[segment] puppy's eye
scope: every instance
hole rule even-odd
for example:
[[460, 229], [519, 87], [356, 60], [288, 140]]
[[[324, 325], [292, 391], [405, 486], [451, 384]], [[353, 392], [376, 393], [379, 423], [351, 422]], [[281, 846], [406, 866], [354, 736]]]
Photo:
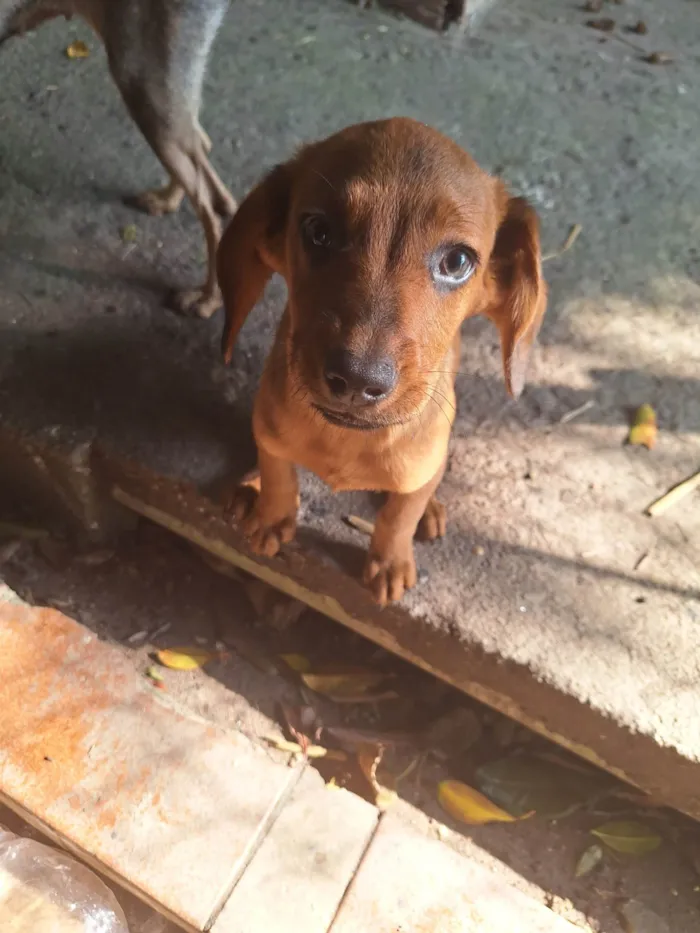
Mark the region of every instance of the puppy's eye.
[[448, 247], [436, 256], [434, 267], [434, 277], [437, 283], [448, 285], [458, 285], [463, 283], [469, 278], [476, 268], [476, 257], [470, 249], [461, 245]]
[[320, 249], [327, 249], [333, 245], [333, 240], [329, 223], [323, 215], [319, 214], [307, 214], [302, 218], [301, 225], [301, 232], [307, 244]]

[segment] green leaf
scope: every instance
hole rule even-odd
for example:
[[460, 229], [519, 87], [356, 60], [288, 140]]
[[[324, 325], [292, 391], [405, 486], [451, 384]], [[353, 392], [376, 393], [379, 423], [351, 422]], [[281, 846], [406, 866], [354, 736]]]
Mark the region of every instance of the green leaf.
[[547, 819], [557, 819], [569, 815], [604, 792], [609, 784], [608, 778], [595, 773], [582, 773], [551, 762], [528, 756], [514, 756], [489, 763], [476, 770], [476, 785], [488, 798], [514, 816], [522, 816], [534, 810], [538, 816]]
[[593, 844], [583, 852], [576, 865], [575, 877], [580, 878], [589, 874], [599, 866], [604, 857], [604, 850], [599, 844]]
[[645, 825], [635, 821], [613, 821], [605, 824], [590, 832], [612, 850], [620, 853], [634, 855], [643, 855], [655, 851], [662, 844], [662, 838]]

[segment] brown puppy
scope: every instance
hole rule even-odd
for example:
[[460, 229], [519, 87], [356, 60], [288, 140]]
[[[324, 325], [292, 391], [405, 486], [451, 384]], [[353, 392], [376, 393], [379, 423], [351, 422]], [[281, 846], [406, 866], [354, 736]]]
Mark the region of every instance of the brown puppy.
[[298, 504], [297, 464], [314, 472], [334, 490], [380, 490], [389, 494], [372, 536], [364, 577], [380, 604], [399, 599], [417, 581], [412, 538], [434, 539], [445, 534], [445, 511], [434, 495], [443, 475], [456, 402], [453, 383], [458, 364], [461, 322], [476, 313], [488, 316], [499, 329], [507, 390], [516, 397], [523, 387], [527, 359], [546, 307], [536, 213], [522, 199], [510, 197], [500, 181], [487, 175], [457, 144], [421, 123], [399, 118], [350, 127], [322, 142], [307, 146], [291, 161], [274, 169], [247, 197], [224, 234], [218, 253], [218, 275], [227, 313], [223, 349], [227, 363], [239, 331], [274, 271], [286, 278], [289, 297], [254, 407], [253, 425], [259, 456], [259, 474], [241, 489], [234, 509], [255, 551], [270, 556], [294, 537]]

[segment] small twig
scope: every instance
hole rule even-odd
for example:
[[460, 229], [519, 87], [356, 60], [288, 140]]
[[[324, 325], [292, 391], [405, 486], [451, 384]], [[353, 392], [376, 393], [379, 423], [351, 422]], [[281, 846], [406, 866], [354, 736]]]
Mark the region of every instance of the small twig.
[[671, 508], [697, 488], [700, 487], [700, 470], [690, 477], [673, 487], [665, 494], [649, 505], [645, 511], [646, 514], [652, 517], [659, 515]]
[[560, 425], [568, 423], [595, 406], [595, 400], [590, 399], [576, 408], [571, 410], [563, 415], [559, 420]]
[[344, 516], [344, 521], [354, 529], [371, 536], [374, 533], [375, 527], [374, 523], [355, 515], [349, 514], [351, 515]]
[[651, 552], [646, 551], [638, 558], [634, 565], [634, 572], [640, 569], [649, 556]]
[[558, 257], [562, 255], [570, 249], [574, 245], [582, 230], [582, 225], [577, 223], [572, 225], [561, 247], [557, 250], [547, 254], [542, 257], [542, 263]]

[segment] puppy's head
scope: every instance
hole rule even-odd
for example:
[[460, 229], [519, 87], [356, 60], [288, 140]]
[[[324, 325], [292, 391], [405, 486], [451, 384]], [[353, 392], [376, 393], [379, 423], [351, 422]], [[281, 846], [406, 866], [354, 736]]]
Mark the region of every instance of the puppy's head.
[[246, 198], [222, 239], [219, 254], [219, 275], [227, 316], [223, 353], [228, 360], [238, 331], [273, 270], [285, 276], [289, 293], [288, 365], [309, 403], [332, 423], [364, 430], [407, 421], [420, 413], [446, 369], [453, 339], [464, 318], [480, 313], [490, 316], [500, 332], [507, 391], [516, 396], [522, 389], [529, 352], [545, 310], [546, 288], [542, 278], [537, 217], [525, 201], [509, 197], [502, 183], [487, 174], [455, 143], [424, 125], [404, 118], [357, 125], [302, 150], [294, 160], [277, 168]]

